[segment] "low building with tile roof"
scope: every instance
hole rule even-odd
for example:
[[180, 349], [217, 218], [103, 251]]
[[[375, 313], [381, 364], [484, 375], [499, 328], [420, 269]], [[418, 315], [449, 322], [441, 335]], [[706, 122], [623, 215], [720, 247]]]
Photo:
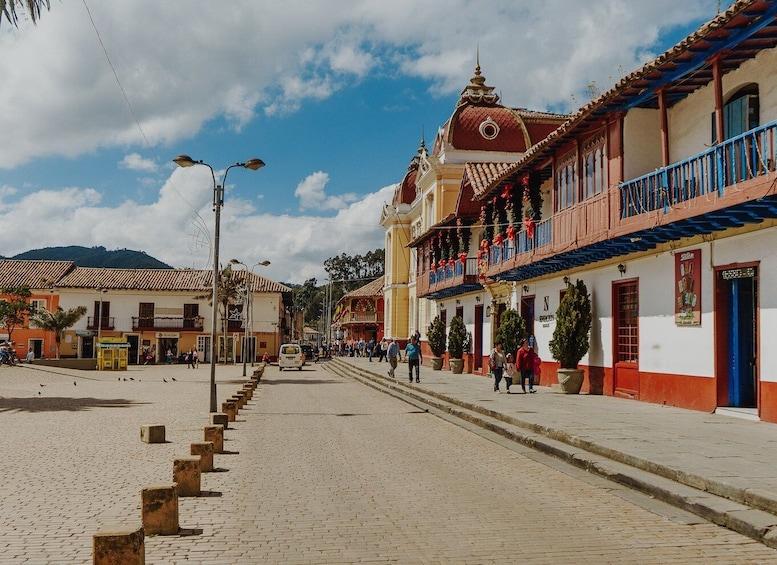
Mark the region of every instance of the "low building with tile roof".
[[[63, 336], [59, 352], [60, 357], [94, 358], [97, 337], [124, 337], [130, 345], [129, 360], [131, 364], [144, 362], [146, 353], [154, 354], [153, 361], [163, 360], [165, 352], [170, 349], [176, 357], [192, 348], [197, 350], [201, 361], [209, 362], [211, 357], [212, 271], [184, 269], [125, 269], [78, 267], [67, 261], [36, 261], [2, 260], [0, 264], [0, 289], [26, 285], [32, 292], [31, 301], [35, 307], [54, 311], [59, 307], [66, 309], [84, 305], [89, 313]], [[241, 362], [244, 349], [248, 359], [260, 359], [265, 352], [274, 358], [281, 343], [289, 338], [288, 307], [291, 301], [291, 288], [251, 272], [236, 269], [229, 272], [236, 285], [249, 291], [228, 308], [227, 319], [219, 322], [220, 362]], [[31, 348], [38, 357], [55, 357], [57, 353], [52, 333], [21, 326], [12, 335], [20, 358]]]

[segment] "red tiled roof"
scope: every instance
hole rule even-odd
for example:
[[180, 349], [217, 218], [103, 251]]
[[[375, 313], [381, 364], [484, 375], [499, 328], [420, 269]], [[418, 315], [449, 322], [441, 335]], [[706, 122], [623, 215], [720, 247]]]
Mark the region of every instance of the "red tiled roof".
[[21, 286], [27, 286], [31, 289], [49, 288], [75, 267], [74, 262], [66, 261], [22, 260], [5, 259], [0, 261], [0, 287], [5, 288]]
[[[212, 270], [148, 269], [121, 269], [77, 267], [55, 285], [66, 288], [93, 288], [98, 287], [115, 290], [172, 291], [201, 291], [212, 288]], [[231, 272], [241, 282], [250, 280], [255, 292], [291, 292], [290, 288], [250, 272], [236, 269]]]
[[357, 289], [346, 294], [344, 298], [371, 297], [383, 296], [384, 277], [382, 276], [377, 279]]

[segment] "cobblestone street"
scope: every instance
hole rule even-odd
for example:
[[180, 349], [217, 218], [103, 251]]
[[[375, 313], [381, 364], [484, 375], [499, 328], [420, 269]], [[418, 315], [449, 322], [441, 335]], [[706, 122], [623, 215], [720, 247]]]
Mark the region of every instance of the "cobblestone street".
[[[147, 564], [321, 563], [776, 563], [777, 552], [747, 538], [712, 524], [662, 512], [660, 505], [634, 504], [597, 484], [547, 466], [531, 449], [492, 442], [354, 381], [334, 376], [317, 365], [283, 373], [269, 366], [253, 399], [240, 413], [225, 437], [226, 454], [215, 456], [218, 472], [203, 474], [202, 487], [207, 496], [179, 499], [182, 535], [146, 537]], [[140, 523], [140, 488], [171, 482], [173, 458], [188, 454], [190, 443], [202, 440], [202, 428], [207, 424], [208, 366], [192, 371], [180, 366], [139, 367], [117, 374], [30, 368], [0, 368], [0, 417], [3, 458], [0, 507], [0, 563], [91, 563], [92, 536], [103, 523]], [[241, 367], [218, 367], [219, 399], [240, 389]], [[168, 443], [152, 445], [139, 442], [141, 424], [165, 424]]]

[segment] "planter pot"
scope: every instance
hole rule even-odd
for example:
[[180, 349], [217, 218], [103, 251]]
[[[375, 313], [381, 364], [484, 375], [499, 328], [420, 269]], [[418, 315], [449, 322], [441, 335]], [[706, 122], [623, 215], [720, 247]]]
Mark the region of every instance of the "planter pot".
[[581, 390], [584, 379], [584, 373], [582, 369], [565, 369], [559, 368], [557, 371], [557, 377], [562, 392], [566, 394], [578, 394]]
[[431, 366], [432, 370], [438, 371], [442, 369], [443, 363], [443, 358], [437, 357], [432, 357], [431, 360]]
[[450, 366], [452, 373], [457, 374], [462, 374], [464, 366], [464, 359], [450, 359]]

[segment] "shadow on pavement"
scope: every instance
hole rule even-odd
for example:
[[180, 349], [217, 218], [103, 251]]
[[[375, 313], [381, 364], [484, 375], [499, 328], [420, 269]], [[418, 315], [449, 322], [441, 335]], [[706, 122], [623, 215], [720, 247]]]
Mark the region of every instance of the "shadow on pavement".
[[145, 404], [125, 399], [70, 398], [62, 397], [33, 397], [31, 398], [0, 398], [0, 412], [15, 411], [40, 412], [53, 411], [78, 411], [96, 408], [121, 408]]

